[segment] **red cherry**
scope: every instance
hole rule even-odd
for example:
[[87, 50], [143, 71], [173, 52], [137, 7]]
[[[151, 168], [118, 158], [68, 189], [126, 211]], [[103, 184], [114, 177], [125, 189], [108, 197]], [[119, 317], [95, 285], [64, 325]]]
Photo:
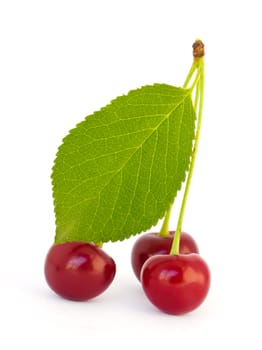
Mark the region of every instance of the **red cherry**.
[[66, 242], [68, 243], [53, 245], [50, 249], [47, 255], [45, 263], [45, 274], [46, 280], [51, 289], [59, 295], [67, 299], [78, 301], [84, 301], [95, 297], [102, 293], [111, 283], [115, 275], [116, 268], [114, 260], [101, 249], [93, 244], [78, 242]]
[[141, 281], [143, 289], [148, 298], [152, 303], [154, 305], [165, 313], [177, 315], [189, 312], [197, 308], [204, 300], [208, 292], [210, 284], [210, 271], [205, 261], [197, 254], [190, 254], [186, 255], [157, 255], [148, 259], [143, 266], [141, 273]]
[[[154, 255], [165, 254], [169, 254], [170, 252], [174, 234], [174, 230], [170, 232], [170, 237], [161, 237], [157, 232], [145, 234], [138, 238], [133, 247], [131, 255], [131, 262], [133, 270], [139, 281], [140, 279], [140, 273], [143, 265], [148, 258]], [[197, 244], [193, 238], [188, 234], [184, 232], [181, 232], [180, 241], [180, 253], [183, 254], [195, 253], [199, 253], [199, 250]]]

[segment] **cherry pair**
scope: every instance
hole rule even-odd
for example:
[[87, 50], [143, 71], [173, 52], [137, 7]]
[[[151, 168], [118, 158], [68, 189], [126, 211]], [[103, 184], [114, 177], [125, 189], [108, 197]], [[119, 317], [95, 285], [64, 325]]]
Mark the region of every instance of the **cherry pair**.
[[206, 263], [200, 256], [198, 247], [195, 241], [189, 234], [182, 232], [180, 238], [179, 255], [169, 255], [173, 240], [174, 232], [170, 232], [169, 237], [162, 237], [157, 233], [151, 233], [141, 236], [136, 242], [132, 251], [131, 259], [133, 270], [136, 276], [141, 282], [144, 291], [149, 300], [158, 308], [166, 313], [178, 315], [189, 312], [197, 308], [204, 300], [208, 292], [210, 284], [210, 272]]

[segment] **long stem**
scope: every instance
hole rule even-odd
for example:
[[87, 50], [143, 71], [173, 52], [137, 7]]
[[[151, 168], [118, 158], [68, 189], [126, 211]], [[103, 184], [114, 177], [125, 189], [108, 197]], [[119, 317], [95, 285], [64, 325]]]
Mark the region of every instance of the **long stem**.
[[[171, 204], [167, 212], [166, 213], [161, 229], [158, 235], [161, 237], [169, 237], [170, 235], [169, 228], [169, 224], [172, 211], [173, 204]], [[187, 88], [189, 83], [191, 80], [197, 68], [197, 65], [195, 60], [194, 60], [189, 71], [187, 76], [183, 85], [183, 88]]]
[[195, 161], [198, 148], [200, 134], [202, 119], [203, 106], [204, 98], [204, 60], [202, 57], [195, 59], [198, 69], [200, 77], [197, 83], [196, 90], [194, 107], [198, 107], [197, 116], [197, 127], [194, 146], [190, 165], [186, 184], [183, 198], [179, 216], [175, 235], [170, 252], [171, 255], [179, 255], [179, 247], [181, 231], [187, 199], [191, 182], [192, 177], [195, 164]]

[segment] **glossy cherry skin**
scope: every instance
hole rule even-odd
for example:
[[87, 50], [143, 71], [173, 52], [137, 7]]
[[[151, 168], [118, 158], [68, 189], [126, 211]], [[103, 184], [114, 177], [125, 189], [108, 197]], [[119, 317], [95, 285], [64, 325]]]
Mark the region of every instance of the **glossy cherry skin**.
[[[148, 233], [140, 236], [135, 243], [132, 250], [131, 257], [131, 264], [135, 275], [140, 281], [140, 273], [143, 265], [148, 258], [155, 255], [169, 254], [172, 244], [174, 234], [174, 230], [170, 232], [170, 237], [160, 237], [158, 232]], [[188, 234], [184, 232], [181, 232], [180, 241], [180, 253], [183, 254], [195, 253], [199, 254], [199, 250], [197, 244], [193, 238]]]
[[68, 243], [53, 245], [50, 249], [46, 258], [44, 271], [47, 283], [54, 292], [67, 299], [78, 301], [88, 300], [97, 296], [107, 289], [113, 280], [116, 270], [115, 261], [101, 249], [94, 244], [79, 242], [66, 242]]
[[156, 255], [148, 259], [143, 266], [141, 273], [141, 281], [144, 292], [152, 304], [164, 312], [169, 314], [178, 315], [192, 311], [198, 307], [204, 300], [208, 292], [210, 285], [210, 273], [207, 263], [197, 254], [189, 254], [187, 255]]

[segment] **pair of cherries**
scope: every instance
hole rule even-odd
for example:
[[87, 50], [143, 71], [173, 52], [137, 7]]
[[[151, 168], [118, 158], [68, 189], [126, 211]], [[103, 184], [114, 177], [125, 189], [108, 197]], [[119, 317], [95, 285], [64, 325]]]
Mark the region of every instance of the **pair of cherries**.
[[[141, 236], [136, 242], [132, 250], [131, 261], [134, 273], [142, 285], [144, 291], [150, 301], [158, 308], [166, 313], [177, 315], [192, 311], [202, 303], [208, 293], [210, 282], [210, 274], [208, 266], [200, 256], [197, 245], [191, 236], [186, 233], [181, 233], [179, 255], [169, 255], [173, 239], [174, 231], [167, 237], [162, 237], [155, 233], [149, 233]], [[105, 291], [114, 279], [116, 268], [114, 260], [100, 248], [94, 244], [81, 242], [68, 242], [63, 244], [53, 245], [48, 252], [45, 263], [45, 276], [49, 287], [59, 295], [67, 299], [81, 301], [93, 298]]]

